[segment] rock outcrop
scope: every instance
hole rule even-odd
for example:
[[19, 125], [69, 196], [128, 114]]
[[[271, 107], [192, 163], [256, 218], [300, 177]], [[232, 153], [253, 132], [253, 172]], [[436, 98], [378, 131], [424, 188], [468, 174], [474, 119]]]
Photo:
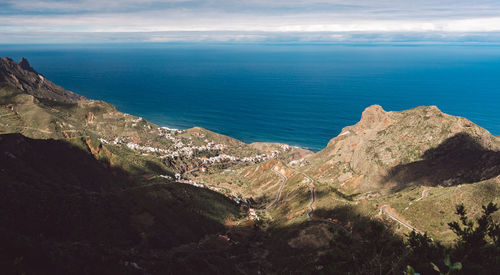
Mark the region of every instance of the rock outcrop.
[[53, 83], [34, 70], [26, 59], [24, 58], [18, 63], [9, 58], [5, 57], [0, 60], [0, 88], [5, 87], [9, 87], [14, 88], [31, 95], [38, 99], [43, 99], [61, 102], [74, 102], [85, 99], [84, 97], [67, 90]]
[[32, 73], [37, 73], [31, 66], [26, 58], [22, 57], [19, 63], [19, 66], [23, 69], [27, 71], [34, 72]]
[[[483, 176], [494, 175], [497, 170], [495, 163], [500, 170], [500, 160], [496, 158], [496, 154], [483, 155], [489, 152], [496, 152], [500, 147], [496, 138], [487, 131], [464, 118], [444, 114], [436, 106], [422, 106], [409, 110], [397, 112], [385, 112], [381, 106], [374, 105], [367, 108], [363, 113], [360, 121], [355, 125], [346, 127], [341, 131], [340, 135], [332, 139], [327, 147], [310, 158], [311, 166], [307, 171], [313, 176], [327, 182], [340, 184], [343, 188], [352, 190], [367, 191], [398, 188], [399, 184], [419, 184], [438, 185], [444, 182], [465, 183], [466, 176], [460, 177], [456, 175], [464, 172], [459, 170], [466, 167], [457, 163], [457, 167], [449, 167], [439, 177], [437, 172], [445, 163], [427, 164], [427, 170], [418, 171], [401, 167], [430, 159], [437, 160], [438, 153], [440, 162], [452, 163], [453, 156], [467, 159], [457, 152], [463, 149], [467, 157], [473, 150], [476, 155], [475, 159], [486, 159], [488, 163], [487, 167], [493, 170]], [[436, 176], [418, 177], [407, 173], [431, 174]], [[447, 145], [454, 144], [453, 150], [443, 150]], [[466, 172], [479, 175], [484, 174], [476, 171]], [[484, 180], [482, 176], [476, 176], [474, 180]], [[413, 180], [401, 182], [402, 178]], [[473, 147], [472, 151], [463, 147]], [[455, 140], [464, 141], [460, 143]], [[457, 177], [463, 180], [456, 180]]]

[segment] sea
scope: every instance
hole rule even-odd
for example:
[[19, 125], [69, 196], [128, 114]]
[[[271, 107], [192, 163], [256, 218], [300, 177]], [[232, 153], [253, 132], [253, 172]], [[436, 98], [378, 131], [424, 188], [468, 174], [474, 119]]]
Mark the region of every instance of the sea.
[[346, 126], [355, 124], [366, 107], [377, 103], [388, 111], [404, 110], [422, 105], [435, 105], [445, 113], [465, 117], [488, 130], [494, 135], [500, 135], [500, 46], [471, 44], [459, 45], [399, 44], [355, 45], [295, 44], [248, 44], [154, 43], [130, 44], [0, 45], [0, 56], [7, 56], [17, 60], [25, 56], [37, 71], [55, 83], [90, 99], [103, 100], [115, 105], [120, 111], [139, 116], [162, 126], [182, 129], [198, 126], [233, 137], [248, 143], [257, 141], [285, 143], [319, 151]]

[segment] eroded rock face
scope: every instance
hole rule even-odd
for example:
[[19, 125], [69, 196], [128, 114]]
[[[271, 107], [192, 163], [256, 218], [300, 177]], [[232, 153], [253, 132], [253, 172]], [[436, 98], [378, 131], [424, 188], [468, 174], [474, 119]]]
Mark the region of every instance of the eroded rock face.
[[23, 57], [22, 56], [20, 63], [19, 61], [19, 66], [23, 69], [27, 71], [30, 71], [34, 73], [37, 73], [30, 65], [28, 61], [28, 60]]
[[[499, 149], [498, 142], [489, 132], [464, 118], [452, 116], [442, 113], [436, 106], [424, 106], [400, 112], [385, 112], [381, 106], [374, 105], [365, 109], [358, 123], [344, 128], [339, 136], [332, 139], [326, 148], [310, 158], [311, 165], [308, 171], [311, 175], [325, 182], [337, 184], [346, 189], [362, 191], [368, 191], [394, 188], [401, 183], [391, 179], [389, 174], [395, 171], [395, 168], [428, 159], [429, 150], [437, 147], [442, 154], [449, 154], [438, 158], [443, 162], [452, 153], [439, 146], [459, 135], [470, 137], [465, 140], [469, 143], [476, 143], [467, 145], [479, 148], [484, 151], [495, 151]], [[425, 184], [436, 185], [443, 181], [443, 178], [425, 177]], [[405, 184], [418, 184], [422, 177], [413, 177], [413, 182]], [[454, 177], [450, 166], [445, 174], [450, 177]], [[404, 169], [405, 173], [412, 173], [412, 170]], [[397, 173], [401, 174], [403, 170], [399, 169]], [[456, 173], [460, 172], [458, 166]]]
[[18, 63], [9, 58], [5, 57], [0, 60], [0, 87], [4, 86], [16, 88], [33, 96], [38, 99], [47, 99], [62, 102], [74, 102], [85, 99], [84, 97], [68, 91], [46, 79], [32, 68], [28, 61], [24, 58]]
[[89, 124], [93, 124], [95, 120], [95, 116], [93, 112], [88, 112], [86, 116], [85, 115], [86, 121]]
[[363, 111], [361, 119], [359, 123], [355, 125], [356, 129], [352, 129], [358, 131], [362, 130], [371, 131], [375, 130], [379, 128], [384, 128], [391, 124], [394, 121], [390, 117], [389, 113], [384, 110], [380, 105], [372, 105]]

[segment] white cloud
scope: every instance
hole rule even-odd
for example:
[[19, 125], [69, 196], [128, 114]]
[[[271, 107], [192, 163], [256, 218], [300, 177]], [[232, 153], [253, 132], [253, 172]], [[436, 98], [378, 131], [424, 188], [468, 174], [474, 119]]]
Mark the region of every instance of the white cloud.
[[[104, 39], [106, 34], [118, 38], [119, 34], [142, 33], [140, 41], [207, 41], [259, 41], [272, 38], [271, 32], [278, 38], [283, 36], [278, 33], [291, 33], [288, 37], [297, 36], [293, 33], [315, 34], [299, 36], [329, 41], [345, 40], [354, 37], [348, 33], [385, 33], [422, 35], [424, 33], [434, 33], [436, 37], [443, 37], [442, 33], [484, 33], [500, 31], [500, 2], [487, 0], [468, 1], [462, 0], [421, 1], [369, 0], [273, 0], [234, 1], [224, 0], [123, 0], [119, 1], [103, 0], [77, 0], [71, 1], [49, 0], [8, 0], [3, 5], [9, 7], [0, 14], [0, 32], [11, 37], [29, 37], [28, 32], [33, 35], [32, 41], [37, 41], [44, 32], [55, 40], [60, 40], [69, 33], [87, 35], [95, 33], [94, 37]], [[167, 35], [151, 35], [154, 33], [170, 33]], [[5, 43], [5, 36], [0, 38], [0, 43]], [[254, 33], [267, 33], [263, 37]]]
[[43, 15], [27, 16], [0, 16], [0, 29], [17, 29], [45, 31], [62, 31], [69, 30], [91, 32], [142, 32], [165, 31], [254, 31], [277, 32], [412, 32], [433, 31], [456, 32], [483, 32], [500, 31], [500, 17], [486, 18], [422, 20], [380, 20], [344, 19], [336, 20], [326, 15], [322, 18], [318, 18], [313, 14], [304, 14], [299, 17], [291, 16], [284, 16], [277, 18], [272, 16], [219, 14], [209, 13], [195, 16], [189, 13], [177, 12], [145, 12], [133, 14], [86, 14], [78, 16], [70, 15], [48, 16]]
[[122, 11], [127, 10], [132, 11], [135, 9], [143, 7], [150, 7], [155, 5], [187, 2], [190, 0], [76, 0], [72, 1], [56, 0], [6, 0], [10, 7], [17, 10], [22, 11], [54, 12], [79, 12], [92, 11], [96, 12], [109, 11]]

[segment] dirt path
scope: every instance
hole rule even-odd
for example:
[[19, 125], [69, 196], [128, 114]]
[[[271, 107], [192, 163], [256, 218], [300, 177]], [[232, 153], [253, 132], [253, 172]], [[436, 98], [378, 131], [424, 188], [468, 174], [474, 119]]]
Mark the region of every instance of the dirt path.
[[53, 134], [54, 132], [46, 130], [39, 129], [31, 127], [28, 127], [24, 126], [26, 127], [22, 127], [20, 128], [31, 130], [37, 131], [48, 134]]
[[285, 184], [288, 179], [287, 178], [285, 175], [273, 168], [272, 171], [278, 175], [281, 179], [281, 184], [274, 200], [270, 205], [266, 207], [266, 209], [270, 208], [272, 206], [278, 202], [278, 201], [281, 196], [282, 191]]
[[323, 222], [330, 224], [345, 231], [346, 232], [350, 233], [349, 231], [340, 224], [335, 222], [331, 220], [319, 218], [314, 216], [314, 204], [316, 200], [316, 187], [314, 184], [314, 180], [308, 175], [302, 172], [289, 168], [290, 169], [296, 172], [301, 174], [307, 179], [307, 183], [306, 183], [308, 187], [311, 192], [311, 200], [309, 204], [308, 205], [309, 210], [307, 213], [308, 219], [312, 221], [316, 221]]
[[428, 196], [428, 194], [430, 190], [431, 189], [424, 189], [422, 193], [422, 196], [414, 201], [419, 201], [423, 199]]
[[314, 205], [316, 197], [315, 193], [316, 189], [312, 179], [307, 175], [304, 173], [300, 173], [309, 181], [306, 183], [311, 192], [311, 200], [308, 206], [309, 210], [307, 214], [308, 218], [308, 219], [312, 220], [314, 219], [313, 215], [314, 209]]
[[[315, 219], [313, 216], [314, 208], [313, 206], [315, 202], [316, 197], [315, 195], [315, 191], [316, 187], [314, 186], [313, 181], [309, 176], [304, 173], [297, 171], [292, 169], [293, 171], [301, 174], [306, 178], [308, 182], [306, 183], [311, 192], [311, 200], [309, 204], [308, 205], [309, 210], [307, 213], [308, 219], [311, 220]], [[276, 195], [275, 199], [271, 205], [273, 205], [279, 198], [281, 194], [283, 186], [287, 179], [287, 177], [280, 172], [274, 169], [271, 169], [282, 178], [282, 184]]]
[[183, 172], [182, 175], [189, 174], [191, 173], [199, 170], [199, 167], [197, 167], [188, 171]]
[[422, 235], [424, 234], [419, 230], [405, 222], [393, 215], [388, 211], [387, 210], [388, 205], [384, 205], [380, 207], [380, 212], [386, 215], [390, 218], [394, 220], [400, 224], [407, 228], [411, 231], [414, 231]]

